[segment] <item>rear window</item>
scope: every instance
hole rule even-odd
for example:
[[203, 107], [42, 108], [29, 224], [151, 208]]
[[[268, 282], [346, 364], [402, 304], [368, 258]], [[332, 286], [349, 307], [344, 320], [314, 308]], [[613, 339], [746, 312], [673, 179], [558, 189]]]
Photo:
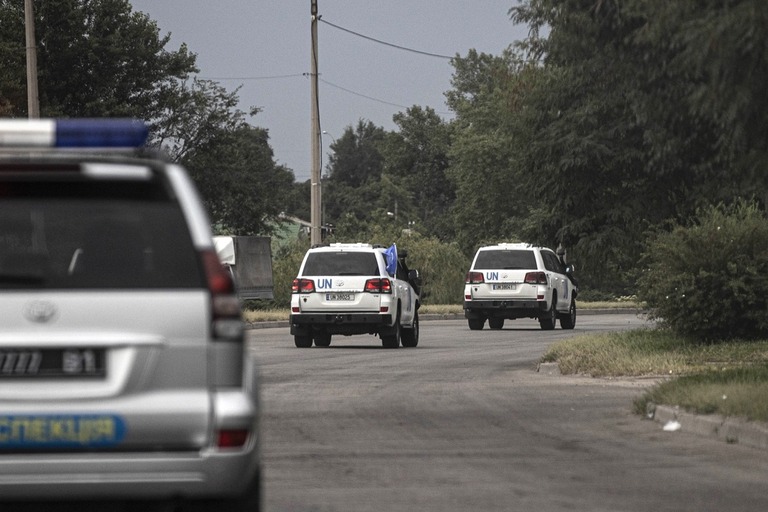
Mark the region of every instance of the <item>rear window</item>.
[[0, 289], [53, 288], [57, 289], [114, 288], [127, 289], [204, 287], [203, 274], [181, 210], [158, 177], [146, 180], [83, 180], [73, 176], [60, 180], [18, 180], [18, 174], [14, 180], [0, 181]]
[[479, 252], [473, 268], [478, 270], [507, 269], [536, 269], [537, 266], [533, 250], [485, 250]]
[[308, 255], [303, 271], [303, 276], [366, 276], [379, 275], [378, 262], [373, 252], [340, 252], [315, 252]]

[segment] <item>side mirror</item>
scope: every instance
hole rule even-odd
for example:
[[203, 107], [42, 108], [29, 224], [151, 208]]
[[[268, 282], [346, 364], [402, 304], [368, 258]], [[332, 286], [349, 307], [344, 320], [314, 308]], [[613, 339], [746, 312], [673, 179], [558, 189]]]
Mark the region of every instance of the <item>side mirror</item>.
[[575, 271], [576, 269], [574, 265], [572, 264], [570, 264], [566, 266], [566, 273], [570, 273], [569, 274]]

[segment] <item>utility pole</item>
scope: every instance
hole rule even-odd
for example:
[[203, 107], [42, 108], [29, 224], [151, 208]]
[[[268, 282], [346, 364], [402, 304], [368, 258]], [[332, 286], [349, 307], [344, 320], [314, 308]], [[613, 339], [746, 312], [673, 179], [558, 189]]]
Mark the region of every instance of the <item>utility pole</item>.
[[32, 120], [40, 117], [37, 75], [37, 67], [35, 33], [34, 25], [33, 0], [25, 0], [25, 28], [26, 50], [27, 82], [28, 116]]
[[318, 50], [317, 39], [318, 11], [317, 0], [311, 0], [311, 71], [310, 75], [311, 81], [311, 197], [311, 245], [320, 244], [322, 240], [321, 225], [321, 194], [320, 143], [321, 136], [320, 131], [318, 89]]

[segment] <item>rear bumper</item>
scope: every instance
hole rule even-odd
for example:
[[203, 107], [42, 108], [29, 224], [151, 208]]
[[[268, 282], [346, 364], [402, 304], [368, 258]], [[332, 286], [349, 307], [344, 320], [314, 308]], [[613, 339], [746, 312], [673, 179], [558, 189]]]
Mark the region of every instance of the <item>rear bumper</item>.
[[[104, 448], [65, 449], [26, 448], [18, 443], [0, 449], [0, 501], [15, 500], [155, 499], [222, 497], [236, 497], [258, 483], [260, 476], [260, 443], [258, 378], [254, 371], [248, 371], [245, 388], [221, 389], [209, 396], [214, 411], [206, 441], [204, 447], [148, 448], [137, 443]], [[214, 446], [219, 429], [248, 430], [249, 435], [243, 447], [219, 448]], [[126, 429], [133, 429], [140, 420], [144, 422], [160, 421], [170, 430], [175, 430], [172, 425], [148, 409], [143, 420], [135, 414], [126, 423]], [[5, 427], [0, 436], [9, 442], [12, 431]], [[0, 410], [19, 407], [5, 402], [0, 402]], [[185, 397], [169, 397], [164, 401], [172, 409], [170, 401]], [[184, 416], [178, 416], [178, 422], [184, 422]], [[64, 414], [61, 408], [55, 414]]]
[[256, 443], [247, 450], [228, 453], [222, 451], [204, 450], [193, 453], [101, 453], [79, 454], [24, 454], [0, 456], [0, 500], [39, 500], [128, 498], [133, 499], [190, 497], [232, 497], [242, 494], [260, 474]]
[[474, 300], [464, 302], [464, 307], [465, 318], [469, 319], [492, 318], [506, 318], [510, 319], [521, 318], [537, 318], [549, 310], [546, 301], [528, 300]]
[[391, 314], [366, 313], [303, 313], [291, 315], [290, 319], [292, 335], [310, 335], [315, 331], [320, 331], [332, 334], [351, 334], [376, 333], [392, 327], [393, 319]]

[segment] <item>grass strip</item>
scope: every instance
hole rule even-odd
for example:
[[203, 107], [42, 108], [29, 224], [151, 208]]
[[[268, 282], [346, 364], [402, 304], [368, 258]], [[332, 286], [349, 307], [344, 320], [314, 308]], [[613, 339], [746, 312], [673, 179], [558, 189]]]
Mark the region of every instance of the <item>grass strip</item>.
[[702, 414], [720, 414], [724, 416], [737, 416], [759, 421], [768, 421], [768, 341], [733, 341], [718, 343], [705, 343], [679, 337], [665, 330], [648, 328], [616, 333], [606, 333], [582, 336], [553, 345], [542, 358], [542, 362], [557, 362], [562, 374], [584, 374], [597, 377], [646, 376], [670, 377], [635, 400], [634, 409], [641, 415], [651, 403], [678, 406], [690, 412]]

